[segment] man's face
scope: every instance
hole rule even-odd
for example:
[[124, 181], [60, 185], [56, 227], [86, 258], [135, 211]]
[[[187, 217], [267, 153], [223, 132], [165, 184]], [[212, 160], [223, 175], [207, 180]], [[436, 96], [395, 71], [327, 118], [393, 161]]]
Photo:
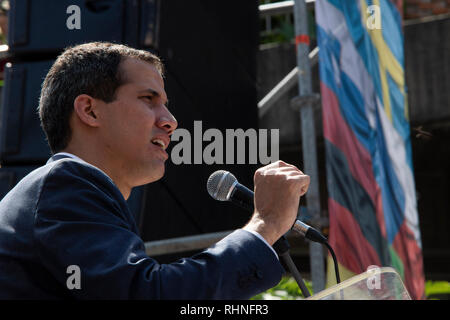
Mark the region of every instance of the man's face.
[[164, 163], [169, 158], [165, 150], [170, 142], [170, 137], [177, 126], [176, 120], [166, 107], [168, 101], [164, 87], [164, 82], [156, 67], [149, 63], [136, 59], [128, 58], [121, 62], [120, 68], [125, 78], [125, 83], [116, 89], [116, 99], [110, 103], [104, 103], [101, 114], [102, 118], [102, 139], [105, 143], [108, 155], [114, 159], [115, 166], [119, 168], [126, 178], [128, 183], [132, 187], [156, 181], [164, 175]]

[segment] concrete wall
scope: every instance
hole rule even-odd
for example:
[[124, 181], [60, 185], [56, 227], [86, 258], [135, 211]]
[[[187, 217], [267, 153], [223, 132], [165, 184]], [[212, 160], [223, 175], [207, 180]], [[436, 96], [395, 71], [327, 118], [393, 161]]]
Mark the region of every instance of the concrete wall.
[[405, 47], [405, 64], [406, 68], [405, 73], [408, 90], [408, 97], [410, 113], [410, 118], [412, 125], [427, 124], [438, 122], [443, 122], [450, 119], [450, 14], [445, 19], [433, 20], [418, 23], [417, 22], [407, 22], [404, 29]]

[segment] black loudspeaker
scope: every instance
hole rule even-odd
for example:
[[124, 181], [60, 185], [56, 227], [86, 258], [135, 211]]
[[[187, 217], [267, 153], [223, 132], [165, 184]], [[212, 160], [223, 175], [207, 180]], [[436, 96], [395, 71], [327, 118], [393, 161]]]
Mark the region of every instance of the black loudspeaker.
[[157, 39], [157, 0], [20, 0], [12, 0], [9, 15], [9, 31], [8, 40], [9, 50], [12, 54], [49, 53], [55, 53], [68, 46], [91, 41], [104, 41], [124, 43], [134, 47], [150, 47], [155, 46]]
[[[43, 164], [49, 158], [50, 152], [36, 112], [42, 82], [56, 57], [65, 47], [91, 41], [106, 41], [126, 44], [139, 48], [152, 48], [157, 45], [158, 33], [158, 0], [60, 0], [56, 1], [46, 0], [13, 0], [8, 15], [9, 19], [8, 48], [7, 59], [12, 62], [5, 67], [5, 85], [2, 94], [0, 138], [0, 165]], [[78, 15], [78, 26], [74, 15]]]
[[5, 85], [3, 89], [0, 116], [1, 125], [0, 130], [0, 160], [2, 165], [44, 164], [51, 155], [49, 147], [46, 141], [44, 133], [40, 126], [39, 118], [37, 108], [39, 104], [39, 99], [42, 81], [55, 60], [44, 60], [46, 61], [28, 62], [22, 62], [7, 64], [4, 71], [5, 79]]

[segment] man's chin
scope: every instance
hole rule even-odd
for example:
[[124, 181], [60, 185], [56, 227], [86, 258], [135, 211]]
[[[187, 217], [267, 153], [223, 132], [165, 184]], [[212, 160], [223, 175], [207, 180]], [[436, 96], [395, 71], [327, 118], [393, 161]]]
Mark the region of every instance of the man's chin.
[[153, 167], [152, 168], [151, 172], [147, 172], [149, 173], [145, 175], [145, 180], [139, 182], [139, 186], [155, 182], [159, 180], [164, 176], [165, 172], [165, 167], [164, 162], [162, 165], [158, 165], [158, 167], [157, 168]]

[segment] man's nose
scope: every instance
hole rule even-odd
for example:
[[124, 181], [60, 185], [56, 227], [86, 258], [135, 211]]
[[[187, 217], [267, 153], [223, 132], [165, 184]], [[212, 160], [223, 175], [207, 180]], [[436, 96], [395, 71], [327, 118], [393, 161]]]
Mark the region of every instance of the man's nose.
[[164, 129], [167, 133], [170, 136], [177, 127], [178, 123], [175, 117], [168, 111], [166, 107], [164, 107], [164, 111], [159, 118], [157, 124], [157, 126]]

